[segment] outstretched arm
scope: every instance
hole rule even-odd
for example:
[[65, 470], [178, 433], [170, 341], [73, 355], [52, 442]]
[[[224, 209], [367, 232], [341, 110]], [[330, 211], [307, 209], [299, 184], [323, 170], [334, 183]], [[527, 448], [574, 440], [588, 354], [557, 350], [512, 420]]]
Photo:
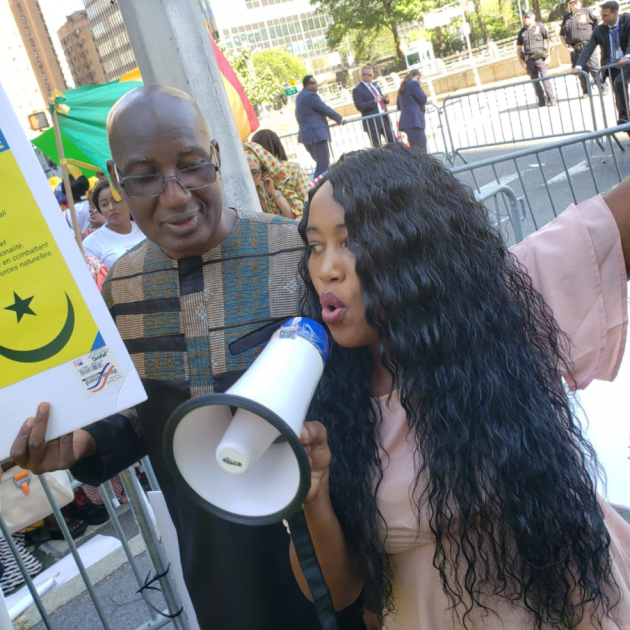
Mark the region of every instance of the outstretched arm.
[[334, 120], [338, 123], [341, 123], [343, 117], [333, 109], [325, 104], [322, 99], [318, 95], [314, 95], [312, 106], [317, 112], [329, 118]]
[[594, 32], [588, 43], [581, 53], [579, 57], [573, 72], [578, 73], [586, 64], [591, 57], [595, 50], [598, 44], [598, 42], [595, 36]]

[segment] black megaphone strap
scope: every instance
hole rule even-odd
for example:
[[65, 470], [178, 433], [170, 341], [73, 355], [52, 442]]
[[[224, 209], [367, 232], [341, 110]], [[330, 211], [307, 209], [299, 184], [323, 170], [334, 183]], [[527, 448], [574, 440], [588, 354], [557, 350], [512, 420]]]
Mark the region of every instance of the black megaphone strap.
[[322, 630], [338, 630], [337, 620], [331, 596], [319, 564], [303, 510], [288, 520], [291, 535], [298, 560], [302, 571], [308, 584], [313, 598], [316, 611]]

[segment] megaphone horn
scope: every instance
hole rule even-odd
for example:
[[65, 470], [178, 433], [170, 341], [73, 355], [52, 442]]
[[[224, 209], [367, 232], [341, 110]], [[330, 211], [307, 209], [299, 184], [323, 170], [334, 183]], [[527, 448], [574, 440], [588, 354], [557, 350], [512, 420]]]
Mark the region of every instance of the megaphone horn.
[[310, 468], [307, 455], [299, 438], [309, 405], [323, 371], [328, 351], [328, 338], [325, 329], [315, 321], [305, 318], [295, 318], [286, 322], [274, 335], [264, 350], [243, 376], [225, 394], [210, 394], [191, 399], [176, 409], [167, 423], [164, 439], [165, 457], [170, 470], [185, 492], [203, 508], [225, 519], [241, 524], [264, 525], [287, 519], [300, 510], [310, 487]]

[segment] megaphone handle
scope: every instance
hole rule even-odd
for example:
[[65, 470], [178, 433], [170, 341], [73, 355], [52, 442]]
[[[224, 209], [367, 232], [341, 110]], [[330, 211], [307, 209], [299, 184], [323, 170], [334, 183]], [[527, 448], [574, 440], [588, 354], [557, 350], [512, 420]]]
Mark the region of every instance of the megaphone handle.
[[310, 591], [313, 598], [316, 611], [322, 630], [338, 630], [337, 620], [331, 596], [319, 564], [303, 510], [288, 519], [289, 526], [297, 558], [304, 576], [309, 586]]

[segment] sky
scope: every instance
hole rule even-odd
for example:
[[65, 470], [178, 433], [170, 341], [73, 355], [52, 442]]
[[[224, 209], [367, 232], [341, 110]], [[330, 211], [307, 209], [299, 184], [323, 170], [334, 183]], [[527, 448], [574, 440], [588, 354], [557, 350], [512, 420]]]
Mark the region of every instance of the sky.
[[58, 29], [66, 22], [66, 16], [72, 14], [75, 10], [85, 9], [82, 0], [39, 0], [40, 5], [52, 40], [60, 62], [64, 75], [69, 86], [74, 87], [70, 71], [62, 48], [57, 33]]

